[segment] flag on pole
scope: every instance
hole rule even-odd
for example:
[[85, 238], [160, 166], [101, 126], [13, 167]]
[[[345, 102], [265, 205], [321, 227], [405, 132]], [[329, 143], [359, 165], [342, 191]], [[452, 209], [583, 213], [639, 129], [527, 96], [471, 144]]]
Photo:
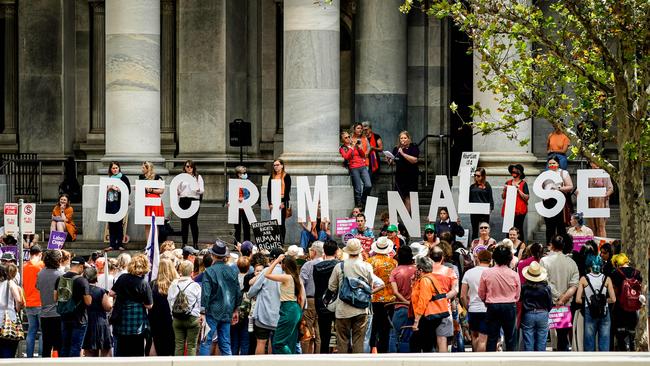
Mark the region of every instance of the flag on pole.
[[156, 215], [152, 213], [151, 220], [152, 220], [151, 227], [147, 241], [147, 246], [145, 250], [146, 254], [149, 259], [151, 266], [151, 270], [148, 275], [149, 279], [147, 280], [150, 281], [155, 280], [157, 277], [160, 258], [159, 248], [158, 243], [158, 229], [155, 223]]

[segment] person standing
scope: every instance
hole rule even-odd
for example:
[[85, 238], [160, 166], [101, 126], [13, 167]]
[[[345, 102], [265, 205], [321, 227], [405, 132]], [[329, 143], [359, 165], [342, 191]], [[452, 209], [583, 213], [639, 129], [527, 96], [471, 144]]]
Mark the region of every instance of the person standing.
[[[242, 236], [244, 241], [250, 241], [251, 237], [250, 232], [250, 224], [243, 208], [240, 208], [238, 214], [238, 223], [234, 225], [235, 232], [234, 235], [236, 243], [242, 243]], [[247, 170], [245, 166], [236, 166], [235, 169], [236, 179], [248, 180]], [[238, 201], [242, 202], [250, 197], [250, 193], [247, 189], [243, 188], [239, 188], [238, 195]]]
[[635, 335], [639, 320], [638, 310], [641, 305], [637, 296], [636, 301], [629, 296], [634, 294], [634, 284], [641, 286], [642, 278], [640, 271], [630, 265], [627, 255], [622, 252], [613, 256], [611, 260], [616, 269], [611, 274], [611, 279], [617, 295], [617, 300], [612, 309], [613, 321], [615, 328], [613, 333], [616, 339], [616, 351], [635, 351]]
[[69, 197], [66, 193], [59, 195], [57, 206], [56, 204], [52, 211], [51, 231], [58, 231], [67, 233], [66, 241], [75, 241], [77, 236], [77, 229], [73, 220], [74, 210], [70, 204]]
[[[5, 266], [0, 264], [0, 310], [9, 321], [14, 322], [18, 320], [18, 314], [20, 310], [24, 305], [20, 288], [14, 281], [10, 280]], [[0, 358], [15, 358], [19, 342], [18, 340], [14, 340], [0, 339]]]
[[287, 211], [290, 207], [291, 180], [291, 176], [285, 172], [285, 165], [283, 159], [277, 159], [273, 161], [273, 168], [269, 178], [267, 193], [267, 198], [269, 207], [269, 211], [273, 209], [273, 205], [271, 195], [271, 179], [277, 179], [281, 181], [280, 198], [280, 207], [281, 213], [279, 225], [280, 225], [282, 244], [286, 234], [286, 219], [288, 214]]
[[[163, 181], [163, 178], [155, 173], [154, 166], [152, 162], [146, 161], [142, 163], [142, 174], [137, 178], [140, 180], [159, 180]], [[145, 217], [150, 217], [155, 214], [156, 217], [164, 217], [164, 206], [161, 199], [160, 205], [156, 206], [145, 206]], [[145, 197], [150, 198], [160, 198], [164, 192], [164, 188], [146, 188]], [[148, 238], [151, 227], [148, 223], [145, 227], [145, 238]]]
[[[42, 260], [42, 250], [39, 244], [34, 244], [30, 249], [30, 259], [25, 264], [23, 270], [23, 286], [26, 304], [25, 311], [28, 321], [28, 333], [26, 339], [26, 353], [28, 358], [33, 357], [35, 345], [35, 340], [39, 327], [40, 320], [39, 316], [41, 309], [41, 300], [39, 291], [36, 286], [38, 274], [45, 265]], [[39, 349], [41, 353], [43, 348], [42, 337], [41, 338]]]
[[390, 339], [389, 352], [407, 353], [409, 350], [408, 346], [410, 341], [412, 330], [406, 328], [413, 323], [409, 319], [408, 315], [412, 289], [412, 281], [416, 271], [416, 267], [414, 264], [415, 255], [411, 247], [405, 246], [398, 250], [396, 256], [398, 265], [390, 274], [389, 279], [390, 285], [396, 298], [396, 301], [392, 318], [392, 328], [390, 334]]
[[60, 250], [47, 250], [42, 258], [45, 266], [38, 274], [36, 282], [36, 288], [38, 289], [41, 303], [41, 310], [39, 316], [40, 320], [42, 340], [41, 357], [46, 358], [50, 358], [53, 351], [59, 352], [61, 348], [61, 319], [56, 309], [57, 302], [54, 298], [54, 293], [56, 289], [55, 283], [64, 273], [60, 268], [62, 254]]
[[332, 334], [332, 326], [335, 320], [335, 314], [327, 309], [324, 303], [323, 298], [328, 289], [329, 280], [334, 268], [339, 262], [335, 255], [339, 249], [337, 243], [332, 240], [327, 240], [323, 246], [323, 251], [324, 255], [322, 261], [313, 265], [314, 298], [315, 308], [317, 314], [318, 324], [318, 330], [320, 341], [320, 354], [326, 354], [330, 353], [330, 341]]
[[[124, 250], [124, 224], [127, 219], [126, 217], [118, 222], [108, 222], [109, 242], [109, 246], [104, 250]], [[110, 184], [107, 189], [106, 209], [106, 213], [111, 214], [117, 213], [119, 211], [121, 203], [121, 195], [122, 193], [118, 187]], [[127, 187], [129, 191], [124, 193], [130, 196], [131, 190], [130, 182], [127, 176], [121, 172], [120, 162], [112, 161], [109, 166], [108, 175], [111, 178], [120, 179]]]
[[201, 322], [207, 321], [209, 326], [216, 329], [217, 343], [219, 348], [220, 354], [225, 356], [232, 355], [230, 339], [230, 324], [238, 322], [238, 309], [242, 301], [242, 294], [239, 285], [238, 275], [236, 267], [232, 267], [226, 264], [229, 257], [228, 250], [225, 243], [221, 241], [217, 241], [211, 248], [210, 252], [214, 260], [213, 265], [205, 270], [202, 284], [201, 295]]
[[311, 339], [301, 342], [301, 347], [303, 354], [310, 354], [319, 353], [321, 348], [321, 341], [319, 333], [319, 328], [318, 317], [316, 308], [315, 293], [314, 266], [323, 261], [323, 257], [324, 243], [320, 241], [315, 241], [309, 249], [309, 254], [310, 260], [303, 264], [300, 271], [300, 278], [304, 284], [307, 303], [307, 307], [303, 311], [303, 319], [307, 328], [312, 335]]
[[[268, 267], [263, 269], [249, 281], [251, 286], [248, 292], [249, 297], [255, 300], [252, 313], [253, 331], [256, 341], [255, 354], [261, 354], [272, 353], [272, 349], [266, 345], [271, 339], [271, 337], [277, 326], [279, 318], [279, 312], [281, 304], [280, 297], [280, 283], [269, 280], [264, 276], [268, 271]], [[274, 260], [280, 255], [285, 253], [280, 247], [272, 249], [269, 257]], [[276, 267], [272, 274], [282, 274], [282, 268]], [[268, 265], [267, 261], [259, 264]]]
[[[474, 174], [474, 182], [469, 189], [469, 202], [474, 203], [489, 203], [491, 213], [494, 208], [494, 203], [491, 186], [486, 179], [486, 172], [484, 168], [477, 168]], [[478, 237], [478, 227], [481, 222], [485, 222], [489, 224], [490, 220], [490, 213], [486, 214], [472, 214], [470, 215], [472, 230], [471, 235], [471, 239], [474, 239]]]
[[487, 308], [479, 296], [478, 291], [482, 273], [490, 267], [492, 258], [492, 254], [488, 249], [478, 251], [476, 258], [478, 265], [468, 270], [464, 275], [462, 279], [461, 293], [460, 298], [462, 304], [467, 310], [468, 321], [472, 339], [472, 348], [473, 352], [485, 352], [486, 348], [488, 334], [487, 317]]
[[[61, 276], [55, 283], [54, 301], [57, 301], [57, 311], [61, 316], [61, 350], [59, 354], [60, 357], [80, 357], [82, 346], [88, 323], [87, 308], [92, 302], [89, 285], [88, 281], [82, 276], [85, 264], [85, 258], [76, 255], [70, 262], [70, 271]], [[72, 291], [70, 296], [70, 288]]]
[[173, 327], [175, 343], [174, 356], [183, 356], [186, 348], [188, 356], [195, 356], [198, 342], [200, 327], [200, 313], [201, 285], [192, 280], [191, 275], [194, 266], [192, 262], [185, 260], [179, 264], [178, 269], [181, 278], [175, 279], [170, 285], [167, 294], [168, 305], [171, 310], [173, 318]]
[[369, 142], [370, 148], [371, 150], [369, 156], [369, 164], [371, 180], [373, 184], [379, 171], [380, 163], [379, 153], [383, 152], [383, 142], [380, 135], [376, 133], [372, 130], [372, 124], [368, 121], [363, 121], [362, 125], [364, 133]]
[[[611, 180], [608, 176], [607, 178], [593, 178], [589, 179], [589, 188], [606, 188], [606, 193], [604, 197], [589, 197], [589, 208], [605, 208], [609, 207], [609, 198], [614, 192], [614, 188]], [[606, 226], [607, 218], [589, 218], [589, 224], [594, 232], [595, 236], [603, 237], [607, 237], [606, 230]], [[591, 161], [590, 165], [592, 169], [601, 169], [596, 163], [592, 162]], [[579, 192], [575, 193], [579, 195]]]
[[[183, 168], [183, 172], [192, 176], [194, 180], [192, 183], [181, 182], [178, 187], [179, 206], [183, 209], [188, 209], [193, 201], [200, 201], [205, 191], [203, 177], [198, 174], [195, 163], [191, 160], [187, 160], [184, 164]], [[183, 246], [187, 246], [189, 231], [191, 228], [194, 248], [198, 248], [199, 230], [198, 223], [199, 209], [190, 218], [181, 218], [181, 233]]]
[[548, 157], [557, 156], [560, 169], [566, 170], [568, 166], [568, 162], [566, 154], [569, 148], [570, 140], [558, 127], [554, 127], [554, 131], [548, 135], [547, 140], [547, 149]]
[[547, 342], [549, 313], [553, 306], [551, 290], [546, 281], [547, 275], [546, 269], [541, 266], [537, 261], [533, 261], [527, 266], [523, 268], [522, 275], [525, 279], [521, 292], [521, 305], [522, 311], [521, 326], [523, 343], [523, 347], [522, 351], [545, 351]]
[[366, 199], [372, 188], [370, 174], [368, 170], [366, 150], [363, 147], [363, 142], [368, 140], [364, 138], [358, 138], [354, 141], [348, 132], [343, 131], [341, 135], [342, 144], [339, 149], [339, 152], [345, 161], [349, 171], [354, 191], [355, 206], [361, 208], [365, 206]]
[[509, 266], [513, 257], [512, 251], [506, 246], [497, 246], [494, 250], [492, 257], [495, 263], [495, 267], [485, 270], [481, 275], [478, 292], [479, 297], [486, 305], [487, 310], [486, 315], [488, 330], [488, 337], [486, 347], [487, 352], [495, 352], [497, 349], [497, 344], [500, 338], [500, 332], [503, 331], [505, 339], [505, 351], [515, 351], [517, 341], [515, 336], [516, 324], [516, 303], [519, 299], [521, 286], [517, 273], [511, 270]]
[[[438, 352], [448, 352], [447, 339], [454, 335], [454, 331], [452, 315], [452, 302], [459, 293], [458, 279], [458, 275], [452, 266], [448, 266], [445, 262], [445, 254], [442, 247], [445, 242], [441, 242], [440, 244], [429, 251], [429, 256], [432, 260], [431, 276], [436, 279], [437, 290], [438, 294], [444, 294], [444, 299], [447, 304], [449, 316], [445, 315], [444, 317], [439, 318], [440, 322], [433, 328], [435, 333]], [[449, 249], [449, 254], [451, 257], [451, 250], [448, 243], [446, 245]]]
[[[371, 349], [376, 348], [377, 353], [387, 353], [389, 348], [390, 334], [391, 327], [389, 321], [393, 315], [393, 306], [389, 304], [394, 303], [396, 298], [393, 292], [392, 286], [389, 285], [372, 295], [372, 313], [371, 334], [369, 342]], [[397, 266], [397, 261], [390, 256], [393, 252], [394, 244], [386, 237], [381, 237], [372, 244], [371, 251], [375, 254], [366, 260], [372, 266], [374, 275], [380, 278], [385, 284], [389, 283], [391, 273]]]
[[[562, 180], [562, 182], [558, 184], [554, 183], [550, 180], [545, 181], [542, 185], [543, 189], [559, 190], [561, 192], [565, 195], [566, 201], [562, 210], [553, 217], [549, 218], [545, 217], [544, 219], [546, 227], [546, 240], [547, 244], [550, 243], [552, 238], [556, 235], [562, 235], [566, 234], [566, 227], [570, 219], [571, 209], [571, 203], [569, 195], [573, 189], [573, 185], [569, 172], [560, 168], [560, 159], [556, 156], [550, 156], [547, 161], [547, 166], [549, 170], [558, 172]], [[555, 206], [558, 201], [554, 198], [542, 200], [545, 208], [549, 209]]]
[[409, 213], [411, 209], [410, 200], [410, 192], [417, 192], [419, 180], [418, 158], [420, 153], [418, 146], [412, 142], [411, 136], [408, 131], [400, 131], [397, 146], [392, 150], [393, 159], [388, 158], [389, 165], [395, 164], [395, 188], [399, 193]]
[[447, 207], [439, 207], [438, 212], [437, 219], [435, 223], [436, 235], [440, 238], [444, 232], [450, 232], [452, 235], [452, 241], [455, 242], [457, 236], [464, 236], [465, 234], [464, 228], [461, 225], [460, 215], [458, 216], [456, 222], [451, 221], [448, 211]]
[[153, 308], [153, 297], [151, 288], [145, 277], [151, 270], [149, 260], [145, 254], [138, 254], [133, 256], [127, 267], [127, 272], [120, 275], [115, 281], [109, 295], [115, 298], [115, 304], [111, 316], [111, 322], [113, 326], [113, 333], [116, 339], [115, 356], [121, 357], [136, 356], [145, 356], [145, 339], [150, 330], [150, 326], [147, 316], [147, 311]]
[[88, 326], [85, 334], [83, 343], [84, 357], [110, 357], [112, 353], [112, 338], [106, 312], [111, 312], [113, 304], [112, 299], [108, 294], [108, 291], [98, 286], [97, 287], [98, 274], [96, 269], [92, 267], [88, 267], [84, 269], [84, 276], [88, 281], [90, 285], [90, 294], [92, 301], [88, 309]]
[[147, 314], [151, 331], [152, 338], [156, 356], [173, 356], [177, 344], [175, 342], [175, 330], [173, 326], [172, 312], [168, 300], [169, 291], [173, 282], [178, 279], [178, 274], [175, 268], [174, 262], [168, 259], [162, 258], [159, 263], [157, 278], [151, 281], [149, 285], [151, 289], [153, 301], [153, 305]]
[[[369, 307], [360, 308], [351, 305], [340, 300], [336, 307], [335, 318], [337, 341], [337, 347], [338, 353], [348, 353], [348, 348], [351, 344], [352, 353], [363, 353], [363, 343], [368, 324]], [[360, 241], [356, 238], [348, 240], [343, 252], [348, 254], [348, 258], [341, 263], [336, 265], [329, 280], [328, 290], [332, 292], [337, 292], [342, 286], [344, 279], [354, 278], [365, 282], [368, 287], [372, 287], [373, 281], [372, 276], [373, 272], [372, 267], [369, 263], [364, 262], [361, 256], [362, 247]]]
[[[548, 271], [548, 281], [553, 297], [553, 302], [555, 306], [562, 306], [570, 304], [577, 289], [579, 282], [579, 274], [577, 265], [574, 260], [563, 254], [563, 250], [566, 244], [563, 236], [557, 235], [552, 238], [550, 248], [550, 253], [541, 259], [540, 264]], [[559, 351], [569, 351], [569, 335], [571, 328], [565, 329], [556, 329], [557, 339], [556, 349]]]
[[529, 191], [527, 183], [525, 180], [524, 167], [520, 164], [512, 164], [507, 168], [513, 179], [506, 180], [502, 194], [503, 203], [501, 215], [504, 216], [507, 201], [506, 198], [507, 186], [514, 186], [517, 190], [515, 208], [514, 226], [519, 230], [519, 239], [524, 241], [524, 223], [528, 208]]
[[356, 219], [357, 227], [352, 229], [349, 233], [355, 236], [360, 235], [365, 237], [368, 238], [374, 239], [374, 234], [372, 228], [367, 227], [366, 224], [366, 218], [364, 214], [361, 213], [356, 216]]

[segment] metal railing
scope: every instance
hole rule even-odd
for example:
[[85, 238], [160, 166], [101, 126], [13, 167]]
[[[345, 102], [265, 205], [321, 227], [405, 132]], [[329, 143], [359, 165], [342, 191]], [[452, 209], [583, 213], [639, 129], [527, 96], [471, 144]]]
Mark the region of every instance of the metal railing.
[[[429, 139], [438, 139], [439, 143], [438, 155], [439, 167], [443, 170], [439, 173], [444, 173], [448, 179], [451, 179], [451, 156], [450, 151], [451, 147], [449, 141], [452, 135], [444, 134], [436, 135], [430, 134], [423, 137], [418, 143], [418, 148], [425, 142], [424, 149], [425, 179], [425, 187], [428, 187], [429, 183]], [[445, 149], [445, 139], [447, 143]]]

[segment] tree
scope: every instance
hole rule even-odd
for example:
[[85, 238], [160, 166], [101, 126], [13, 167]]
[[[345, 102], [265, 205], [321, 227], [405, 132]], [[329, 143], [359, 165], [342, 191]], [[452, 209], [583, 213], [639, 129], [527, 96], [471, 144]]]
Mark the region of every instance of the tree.
[[[650, 84], [650, 0], [574, 0], [552, 1], [476, 0], [406, 0], [400, 8], [403, 13], [416, 8], [439, 18], [449, 17], [472, 41], [472, 51], [480, 58], [483, 75], [478, 88], [499, 95], [501, 120], [490, 120], [490, 111], [477, 104], [473, 104], [473, 127], [483, 135], [499, 130], [516, 139], [517, 123], [531, 118], [544, 119], [565, 133], [572, 141], [572, 154], [581, 156], [597, 164], [610, 174], [620, 193], [622, 247], [643, 274], [647, 289], [647, 254], [650, 250], [650, 210], [644, 194], [644, 169], [650, 165], [650, 119], [648, 105]], [[641, 311], [637, 331], [637, 350], [648, 350], [646, 308]], [[604, 152], [607, 143], [616, 146], [618, 162], [608, 159]]]

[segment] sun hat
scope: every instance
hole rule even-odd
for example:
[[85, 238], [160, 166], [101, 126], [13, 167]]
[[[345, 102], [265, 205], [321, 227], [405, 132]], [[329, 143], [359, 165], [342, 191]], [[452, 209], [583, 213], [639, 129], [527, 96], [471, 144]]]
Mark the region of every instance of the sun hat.
[[378, 254], [388, 254], [392, 252], [393, 250], [393, 242], [386, 237], [385, 236], [377, 239], [377, 241], [373, 242], [371, 246], [371, 251]]
[[345, 247], [343, 249], [344, 252], [350, 255], [358, 255], [362, 250], [361, 242], [357, 239], [355, 238], [351, 238], [353, 239], [348, 240]]
[[512, 164], [508, 166], [508, 171], [511, 175], [513, 169], [517, 169], [518, 170], [520, 174], [520, 178], [523, 179], [525, 178], [524, 169], [524, 167], [520, 164]]
[[398, 232], [398, 227], [396, 225], [392, 224], [387, 227], [387, 232]]
[[304, 256], [304, 251], [302, 247], [298, 247], [297, 245], [290, 245], [286, 252], [287, 257], [288, 256], [296, 257], [300, 257]]
[[547, 276], [547, 272], [545, 268], [540, 265], [537, 261], [532, 261], [529, 266], [528, 266], [523, 269], [522, 274], [527, 280], [534, 282], [540, 282], [546, 280]]
[[428, 254], [429, 248], [426, 246], [420, 243], [415, 242], [417, 243], [413, 243], [408, 247], [410, 247], [413, 253], [413, 258], [417, 260], [417, 258], [427, 256]]

